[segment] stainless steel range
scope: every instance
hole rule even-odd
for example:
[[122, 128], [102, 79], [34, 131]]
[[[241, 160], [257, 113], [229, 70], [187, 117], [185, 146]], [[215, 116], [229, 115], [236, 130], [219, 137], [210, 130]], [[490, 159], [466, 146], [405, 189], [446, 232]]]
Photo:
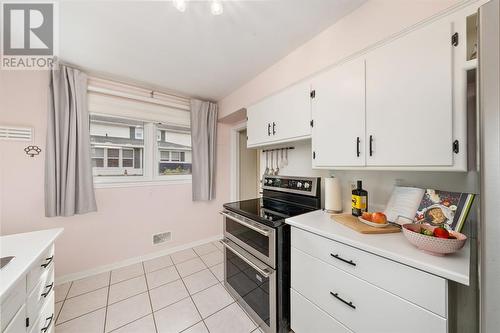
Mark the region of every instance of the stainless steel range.
[[263, 176], [263, 197], [254, 199], [224, 204], [224, 209], [221, 213], [224, 217], [224, 284], [229, 291], [265, 332], [289, 332], [290, 294], [290, 227], [285, 224], [285, 219], [289, 217], [320, 209], [320, 178], [276, 176]]

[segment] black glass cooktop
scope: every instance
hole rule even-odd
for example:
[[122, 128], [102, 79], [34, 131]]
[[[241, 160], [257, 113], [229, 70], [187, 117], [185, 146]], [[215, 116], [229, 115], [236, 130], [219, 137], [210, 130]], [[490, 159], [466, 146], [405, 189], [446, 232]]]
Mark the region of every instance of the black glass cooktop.
[[258, 199], [253, 199], [229, 203], [223, 204], [224, 208], [251, 219], [258, 221], [267, 225], [275, 227], [283, 223], [286, 218], [306, 213], [315, 210], [315, 208], [309, 207], [267, 198], [256, 198]]

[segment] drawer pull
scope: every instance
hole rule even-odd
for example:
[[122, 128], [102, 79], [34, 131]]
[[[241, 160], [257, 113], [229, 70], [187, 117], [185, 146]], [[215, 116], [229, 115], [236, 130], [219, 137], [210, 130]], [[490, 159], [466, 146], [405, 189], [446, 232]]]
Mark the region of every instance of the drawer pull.
[[46, 286], [47, 287], [44, 287], [49, 289], [45, 292], [40, 295], [43, 296], [45, 298], [47, 297], [53, 288], [54, 283], [52, 281], [52, 283]]
[[41, 332], [47, 332], [51, 325], [53, 320], [54, 315], [53, 313], [50, 317], [46, 318], [46, 321], [49, 320], [49, 322], [45, 327], [41, 329]]
[[354, 309], [356, 309], [356, 307], [352, 302], [348, 302], [340, 297], [339, 295], [338, 297], [338, 293], [334, 293], [330, 291], [330, 294], [345, 304]]
[[344, 262], [353, 266], [356, 266], [356, 263], [351, 260], [348, 260], [341, 257], [337, 254], [333, 254], [331, 253], [330, 255], [335, 258], [339, 260]]
[[53, 256], [54, 258], [53, 254], [51, 257], [45, 259], [46, 261], [46, 263], [42, 264], [41, 267], [46, 268], [48, 267], [53, 260]]

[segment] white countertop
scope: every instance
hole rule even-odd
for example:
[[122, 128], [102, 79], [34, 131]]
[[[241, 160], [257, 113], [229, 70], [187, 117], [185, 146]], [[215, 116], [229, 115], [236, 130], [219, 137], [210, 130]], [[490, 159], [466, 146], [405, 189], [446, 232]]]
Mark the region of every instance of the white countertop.
[[286, 223], [301, 229], [354, 247], [383, 257], [459, 283], [469, 285], [470, 246], [468, 240], [464, 247], [458, 252], [441, 257], [428, 254], [418, 249], [407, 241], [402, 232], [389, 234], [361, 234], [343, 225], [332, 220], [329, 214], [322, 211], [316, 211], [309, 213], [286, 219]]
[[0, 237], [0, 257], [15, 256], [5, 267], [0, 270], [0, 299], [2, 299], [17, 282], [28, 270], [33, 263], [40, 257], [50, 244], [54, 242], [59, 235], [63, 232], [63, 228], [57, 228], [33, 232], [9, 235]]

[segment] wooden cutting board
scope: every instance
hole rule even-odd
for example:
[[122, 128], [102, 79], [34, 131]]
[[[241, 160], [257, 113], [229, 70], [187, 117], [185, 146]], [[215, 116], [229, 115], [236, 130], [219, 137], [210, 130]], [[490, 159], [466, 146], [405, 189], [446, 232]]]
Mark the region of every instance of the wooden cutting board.
[[401, 229], [394, 225], [390, 225], [386, 227], [380, 228], [373, 227], [363, 223], [358, 220], [358, 218], [350, 214], [340, 214], [338, 215], [331, 215], [331, 217], [334, 221], [346, 226], [360, 233], [365, 234], [375, 234], [396, 233], [401, 231]]

